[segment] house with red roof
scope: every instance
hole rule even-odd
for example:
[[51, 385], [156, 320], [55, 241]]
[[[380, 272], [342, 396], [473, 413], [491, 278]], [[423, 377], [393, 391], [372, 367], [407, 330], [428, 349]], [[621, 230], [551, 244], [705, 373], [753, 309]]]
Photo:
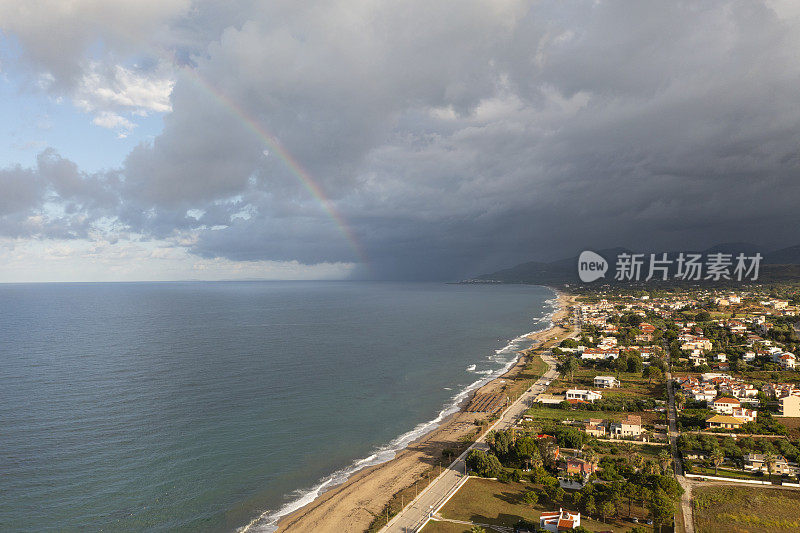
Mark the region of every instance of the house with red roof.
[[540, 521], [539, 528], [556, 533], [560, 531], [568, 531], [577, 527], [580, 526], [580, 513], [570, 513], [560, 508], [558, 512], [540, 513]]
[[587, 476], [595, 472], [597, 467], [594, 463], [575, 457], [568, 457], [564, 459], [564, 470], [568, 474], [579, 474]]
[[741, 406], [740, 402], [738, 399], [730, 397], [719, 397], [712, 402], [711, 409], [718, 413], [732, 415], [734, 409], [739, 409]]

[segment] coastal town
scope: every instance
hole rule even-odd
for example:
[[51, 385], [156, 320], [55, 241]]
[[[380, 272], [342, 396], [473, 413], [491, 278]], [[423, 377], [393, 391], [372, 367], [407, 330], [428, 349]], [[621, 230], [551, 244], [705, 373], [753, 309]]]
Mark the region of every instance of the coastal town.
[[608, 287], [561, 296], [566, 309], [548, 337], [521, 357], [524, 368], [540, 370], [520, 384], [513, 376], [504, 376], [502, 389], [476, 395], [464, 410], [483, 415], [473, 443], [415, 498], [374, 521], [372, 530], [444, 533], [492, 531], [520, 533], [538, 531], [800, 531], [800, 373], [796, 364], [800, 346], [800, 291], [789, 286], [637, 290]]

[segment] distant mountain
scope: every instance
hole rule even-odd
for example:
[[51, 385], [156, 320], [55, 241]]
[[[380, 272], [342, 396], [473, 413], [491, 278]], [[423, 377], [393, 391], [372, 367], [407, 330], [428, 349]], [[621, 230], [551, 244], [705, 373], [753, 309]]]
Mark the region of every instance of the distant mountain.
[[[561, 284], [575, 282], [576, 278], [576, 267], [578, 259], [577, 255], [572, 257], [550, 262], [529, 262], [520, 264], [511, 268], [502, 270], [489, 274], [480, 275], [475, 279], [498, 281], [509, 283]], [[623, 253], [632, 253], [626, 248], [610, 248], [595, 252], [605, 258], [609, 265], [614, 265], [616, 256]]]
[[[510, 268], [478, 276], [475, 280], [488, 281], [497, 281], [507, 283], [526, 283], [552, 285], [558, 285], [580, 283], [577, 277], [577, 269], [578, 255], [550, 262], [529, 262], [520, 264]], [[749, 256], [759, 253], [763, 256], [760, 281], [782, 281], [793, 280], [800, 281], [800, 245], [785, 248], [770, 252], [766, 248], [749, 243], [723, 243], [695, 253], [708, 254], [712, 253], [745, 254]], [[606, 275], [607, 282], [613, 282], [614, 268], [617, 256], [622, 253], [633, 253], [628, 249], [619, 247], [596, 251], [608, 261], [609, 271]], [[674, 257], [677, 252], [672, 252], [669, 257]]]
[[800, 245], [796, 245], [764, 254], [764, 262], [767, 264], [800, 264]]
[[724, 243], [713, 246], [703, 251], [703, 253], [721, 253], [736, 254], [743, 253], [747, 255], [752, 255], [759, 253], [764, 257], [768, 251], [763, 247], [749, 243], [737, 242], [735, 243]]

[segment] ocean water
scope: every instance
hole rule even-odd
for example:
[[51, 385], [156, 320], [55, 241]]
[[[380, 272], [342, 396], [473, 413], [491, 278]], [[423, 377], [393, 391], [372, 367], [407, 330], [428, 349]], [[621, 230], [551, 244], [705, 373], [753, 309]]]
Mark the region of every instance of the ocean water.
[[275, 519], [347, 477], [354, 469], [388, 459], [412, 439], [435, 426], [466, 390], [505, 368], [527, 341], [516, 337], [548, 326], [555, 296], [549, 288], [530, 286], [332, 282], [192, 282], [176, 283], [0, 285], [0, 531], [203, 531], [270, 530]]

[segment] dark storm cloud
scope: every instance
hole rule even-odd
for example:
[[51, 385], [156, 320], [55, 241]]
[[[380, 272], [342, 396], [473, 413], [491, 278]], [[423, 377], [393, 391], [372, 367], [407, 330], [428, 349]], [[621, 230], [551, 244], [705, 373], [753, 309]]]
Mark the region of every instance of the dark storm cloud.
[[307, 170], [349, 225], [369, 258], [373, 277], [459, 278], [533, 259], [557, 259], [587, 247], [698, 248], [724, 241], [750, 241], [774, 247], [796, 244], [800, 133], [799, 61], [800, 23], [788, 4], [736, 1], [698, 2], [456, 2], [249, 4], [225, 30], [201, 31], [203, 17], [174, 22], [177, 34], [195, 53], [187, 58], [202, 80], [178, 77], [163, 134], [129, 154], [116, 185], [110, 177], [80, 177], [76, 169], [39, 171], [8, 205], [25, 205], [38, 179], [64, 198], [77, 197], [86, 209], [109, 209], [109, 186], [117, 193], [115, 213], [129, 228], [157, 237], [193, 233], [191, 248], [197, 255], [241, 260], [360, 261], [352, 244], [287, 162], [244, 122], [251, 121], [275, 136]]

